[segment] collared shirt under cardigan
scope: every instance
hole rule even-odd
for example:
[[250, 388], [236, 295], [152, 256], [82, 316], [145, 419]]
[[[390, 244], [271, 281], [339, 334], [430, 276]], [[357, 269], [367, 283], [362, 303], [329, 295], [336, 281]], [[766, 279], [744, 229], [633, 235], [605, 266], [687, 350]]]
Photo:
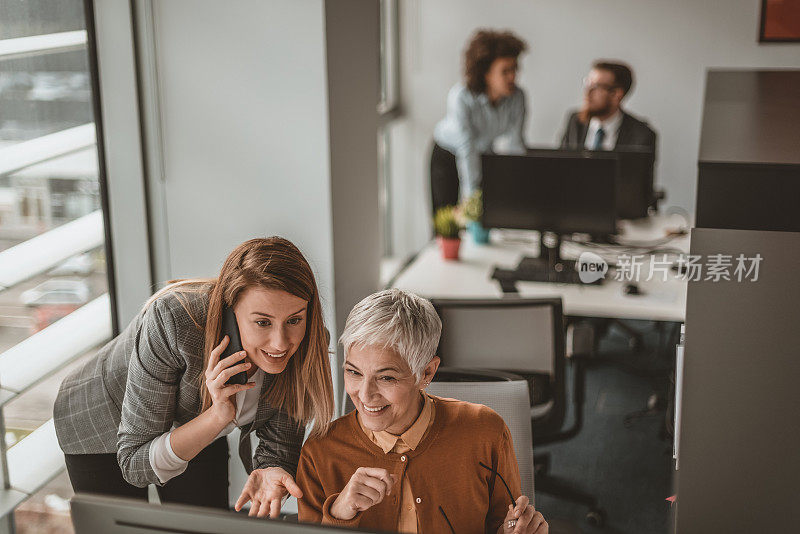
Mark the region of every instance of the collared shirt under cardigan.
[[[203, 372], [203, 334], [208, 296], [206, 291], [177, 295], [174, 291], [163, 294], [135, 318], [124, 331], [101, 349], [98, 354], [62, 382], [54, 408], [54, 422], [59, 445], [66, 454], [93, 454], [116, 453], [124, 478], [131, 484], [141, 487], [162, 482], [150, 464], [150, 447], [156, 438], [196, 417], [201, 411], [200, 376]], [[254, 468], [280, 467], [294, 475], [306, 426], [292, 421], [286, 413], [261, 402], [251, 423], [240, 427], [239, 455], [248, 473]], [[260, 393], [265, 393], [272, 382], [272, 375], [266, 374]], [[249, 436], [254, 430], [259, 442], [253, 455]]]
[[360, 429], [356, 410], [334, 422], [327, 436], [308, 440], [301, 451], [297, 480], [305, 496], [298, 501], [300, 521], [388, 531], [395, 529], [400, 517], [401, 500], [395, 492], [382, 502], [346, 521], [337, 519], [330, 514], [330, 507], [358, 467], [379, 467], [397, 475], [399, 482], [407, 478], [413, 491], [420, 532], [426, 533], [495, 534], [512, 502], [504, 485], [497, 475], [479, 464], [490, 466], [504, 479], [515, 498], [521, 494], [519, 471], [509, 430], [500, 416], [486, 406], [433, 396], [429, 396], [433, 403], [434, 419], [427, 433], [415, 449], [402, 454], [391, 452], [387, 454]]
[[[364, 426], [360, 416], [358, 418], [360, 426], [367, 436], [387, 454], [396, 453], [402, 454], [416, 449], [422, 439], [434, 421], [435, 413], [432, 399], [422, 392], [423, 404], [420, 414], [411, 426], [399, 436], [385, 431], [374, 432]], [[397, 531], [406, 534], [415, 534], [419, 531], [415, 504], [412, 486], [406, 476], [400, 485], [395, 488], [401, 492], [401, 501], [400, 514], [397, 526]]]
[[497, 138], [504, 138], [507, 142], [502, 151], [508, 153], [521, 154], [525, 152], [523, 132], [526, 113], [525, 94], [519, 87], [509, 96], [501, 99], [493, 104], [485, 93], [475, 94], [462, 84], [457, 84], [448, 92], [446, 116], [436, 126], [433, 135], [435, 142], [455, 155], [460, 185], [460, 199], [468, 198], [475, 189], [481, 187], [481, 154], [491, 152]]

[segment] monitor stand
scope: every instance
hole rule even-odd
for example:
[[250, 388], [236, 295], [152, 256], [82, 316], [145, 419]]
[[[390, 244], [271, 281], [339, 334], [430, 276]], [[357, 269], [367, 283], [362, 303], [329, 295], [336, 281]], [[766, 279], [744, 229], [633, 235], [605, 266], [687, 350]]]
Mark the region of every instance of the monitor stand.
[[[576, 260], [565, 260], [561, 258], [560, 251], [562, 241], [560, 235], [550, 232], [541, 232], [540, 243], [540, 257], [523, 257], [514, 270], [495, 268], [491, 278], [498, 280], [505, 291], [507, 285], [517, 281], [525, 281], [576, 284], [585, 284], [580, 279], [579, 274], [575, 267]], [[602, 279], [592, 283], [596, 285], [602, 283]]]

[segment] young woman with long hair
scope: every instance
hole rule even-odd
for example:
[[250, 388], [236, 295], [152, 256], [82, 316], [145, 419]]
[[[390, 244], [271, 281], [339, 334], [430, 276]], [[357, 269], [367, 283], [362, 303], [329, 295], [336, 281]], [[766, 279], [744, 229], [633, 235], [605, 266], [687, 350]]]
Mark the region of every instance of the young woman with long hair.
[[[228, 508], [228, 448], [226, 435], [238, 426], [241, 431], [239, 454], [250, 476], [236, 505], [237, 510], [250, 501], [250, 515], [277, 517], [284, 495], [302, 496], [294, 478], [306, 425], [313, 422], [311, 436], [324, 435], [335, 412], [328, 349], [329, 336], [324, 326], [318, 289], [311, 268], [299, 249], [283, 238], [251, 239], [232, 250], [217, 278], [184, 280], [171, 283], [148, 300], [140, 314], [93, 358], [63, 381], [54, 408], [55, 427], [74, 491], [146, 499], [147, 485], [155, 483], [162, 501]], [[237, 322], [243, 351], [221, 358], [230, 340], [223, 332], [223, 314], [231, 307]], [[245, 384], [227, 383], [231, 377], [245, 371], [248, 377]], [[249, 437], [253, 431], [260, 440], [253, 456]]]

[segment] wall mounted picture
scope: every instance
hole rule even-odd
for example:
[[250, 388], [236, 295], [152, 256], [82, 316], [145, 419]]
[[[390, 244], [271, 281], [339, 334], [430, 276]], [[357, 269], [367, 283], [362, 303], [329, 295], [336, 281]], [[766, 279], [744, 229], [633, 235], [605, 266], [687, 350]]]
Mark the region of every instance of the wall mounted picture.
[[759, 42], [765, 43], [776, 42], [800, 42], [800, 0], [762, 0]]

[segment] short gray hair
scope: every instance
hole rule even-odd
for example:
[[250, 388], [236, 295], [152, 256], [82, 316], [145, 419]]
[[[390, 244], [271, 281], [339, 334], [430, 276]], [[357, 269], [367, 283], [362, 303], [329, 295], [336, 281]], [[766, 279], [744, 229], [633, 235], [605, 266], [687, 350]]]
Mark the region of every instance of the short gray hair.
[[419, 381], [425, 368], [435, 355], [442, 330], [442, 323], [431, 302], [414, 294], [398, 289], [389, 289], [368, 296], [358, 303], [351, 311], [347, 319], [344, 331], [339, 340], [347, 354], [352, 346], [375, 346], [392, 349], [405, 359], [415, 376]]

